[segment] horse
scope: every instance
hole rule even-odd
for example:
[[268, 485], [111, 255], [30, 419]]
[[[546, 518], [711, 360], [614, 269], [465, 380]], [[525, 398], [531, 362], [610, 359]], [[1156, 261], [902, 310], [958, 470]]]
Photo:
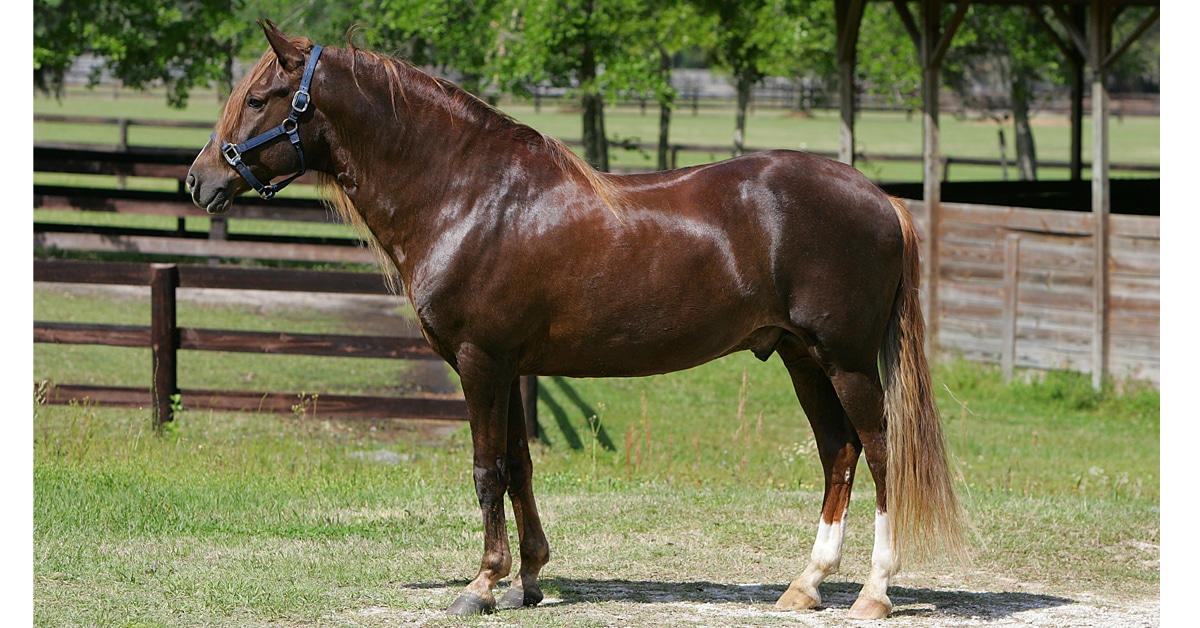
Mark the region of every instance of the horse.
[[[302, 37], [287, 37], [270, 21], [258, 21], [270, 46], [228, 97], [210, 140], [198, 154], [186, 178], [195, 205], [217, 215], [228, 212], [235, 197], [254, 188], [267, 199], [308, 169], [314, 170], [328, 206], [357, 228], [415, 309], [424, 338], [460, 377], [473, 445], [473, 479], [483, 520], [484, 547], [479, 571], [446, 611], [455, 615], [537, 605], [544, 598], [536, 580], [551, 555], [534, 500], [532, 467], [518, 382], [521, 375], [581, 377], [643, 376], [682, 370], [746, 349], [762, 360], [779, 355], [815, 437], [826, 484], [809, 563], [775, 603], [780, 609], [810, 609], [821, 605], [820, 583], [839, 568], [848, 507], [857, 462], [863, 451], [875, 485], [874, 541], [869, 576], [847, 616], [882, 619], [893, 610], [886, 589], [906, 556], [965, 556], [965, 527], [932, 394], [919, 292], [918, 233], [908, 209], [850, 166], [799, 151], [759, 152], [707, 165], [643, 174], [613, 175], [596, 171], [557, 140], [518, 122], [448, 81], [430, 75], [406, 62], [354, 46], [325, 49]], [[513, 569], [503, 503], [508, 493], [519, 536], [519, 571], [498, 601], [493, 590]]]

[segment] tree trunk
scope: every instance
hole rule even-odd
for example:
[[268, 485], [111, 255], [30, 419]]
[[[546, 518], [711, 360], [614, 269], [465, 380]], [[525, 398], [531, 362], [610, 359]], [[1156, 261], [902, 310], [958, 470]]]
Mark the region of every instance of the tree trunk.
[[756, 79], [750, 71], [742, 71], [737, 74], [737, 102], [733, 156], [739, 156], [745, 153], [745, 135], [746, 117], [752, 89]]
[[1014, 142], [1016, 154], [1016, 162], [1019, 179], [1025, 181], [1037, 180], [1037, 161], [1035, 143], [1029, 120], [1030, 99], [1031, 93], [1030, 85], [1031, 73], [1022, 68], [1014, 68], [1011, 86], [1014, 123]]
[[665, 51], [660, 51], [660, 73], [664, 80], [663, 83], [668, 86], [668, 93], [659, 95], [659, 105], [660, 109], [658, 147], [658, 170], [666, 170], [671, 167], [670, 158], [669, 129], [673, 104], [673, 96], [669, 91], [670, 79], [672, 67], [671, 58]]
[[583, 92], [582, 102], [583, 108], [583, 121], [582, 138], [584, 146], [585, 160], [598, 170], [605, 172], [609, 171], [608, 155], [603, 116], [603, 98], [597, 80], [596, 64], [594, 48], [590, 41], [585, 43], [581, 64], [581, 85]]

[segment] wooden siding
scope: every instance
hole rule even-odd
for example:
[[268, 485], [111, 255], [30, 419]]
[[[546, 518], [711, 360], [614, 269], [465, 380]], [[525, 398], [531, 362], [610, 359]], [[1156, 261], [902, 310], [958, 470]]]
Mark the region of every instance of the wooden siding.
[[[1012, 233], [1019, 237], [1016, 274], [1015, 351], [1012, 362], [1016, 368], [1092, 370], [1093, 317], [1092, 312], [1093, 267], [1092, 214], [1083, 212], [1005, 207], [943, 202], [938, 282], [939, 348], [942, 354], [961, 355], [966, 359], [1002, 363], [1005, 349], [1005, 242]], [[1160, 371], [1159, 352], [1160, 263], [1159, 217], [1111, 215], [1110, 273], [1110, 374], [1117, 379], [1133, 378], [1158, 384]], [[906, 201], [918, 222], [923, 238], [927, 233], [924, 204], [920, 201]]]

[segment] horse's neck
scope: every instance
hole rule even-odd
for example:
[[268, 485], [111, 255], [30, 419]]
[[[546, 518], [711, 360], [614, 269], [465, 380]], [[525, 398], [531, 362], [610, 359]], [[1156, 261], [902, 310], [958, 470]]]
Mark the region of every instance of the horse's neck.
[[[340, 98], [329, 108], [337, 136], [331, 149], [333, 174], [383, 251], [394, 261], [406, 284], [445, 231], [468, 220], [471, 204], [464, 203], [455, 180], [465, 172], [478, 173], [483, 161], [496, 159], [503, 149], [488, 150], [487, 143], [505, 144], [504, 137], [489, 137], [488, 132], [459, 118], [430, 98], [426, 84], [392, 93], [384, 82], [361, 80], [362, 90], [351, 76], [347, 62], [342, 83], [334, 87]], [[394, 70], [412, 74], [420, 71], [402, 66]], [[413, 80], [429, 80], [418, 76]]]

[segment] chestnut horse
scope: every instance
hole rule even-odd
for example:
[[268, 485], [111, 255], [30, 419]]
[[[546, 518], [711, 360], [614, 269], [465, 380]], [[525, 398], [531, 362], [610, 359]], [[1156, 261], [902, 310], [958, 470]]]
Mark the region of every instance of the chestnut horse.
[[[483, 517], [484, 548], [479, 572], [448, 610], [460, 614], [539, 604], [543, 596], [536, 579], [550, 556], [534, 499], [518, 377], [525, 374], [575, 377], [642, 376], [690, 368], [740, 350], [751, 350], [760, 360], [779, 354], [814, 433], [825, 475], [824, 499], [810, 563], [776, 602], [783, 609], [811, 609], [821, 603], [818, 585], [839, 567], [846, 516], [857, 461], [863, 450], [877, 489], [871, 573], [848, 615], [857, 618], [883, 618], [893, 607], [885, 591], [905, 555], [962, 554], [965, 528], [953, 487], [923, 347], [917, 233], [907, 209], [850, 166], [795, 151], [771, 151], [674, 171], [618, 176], [596, 172], [559, 142], [515, 121], [453, 85], [400, 61], [353, 47], [325, 50], [304, 38], [287, 38], [271, 22], [261, 24], [271, 47], [231, 94], [210, 141], [196, 158], [187, 179], [195, 204], [214, 214], [226, 213], [235, 197], [253, 188], [268, 198], [282, 185], [261, 182], [311, 169], [317, 173], [331, 207], [360, 228], [386, 268], [395, 270], [431, 347], [460, 375], [474, 447], [474, 482]], [[520, 571], [498, 602], [492, 590], [512, 567], [503, 500], [508, 492], [519, 533]]]

